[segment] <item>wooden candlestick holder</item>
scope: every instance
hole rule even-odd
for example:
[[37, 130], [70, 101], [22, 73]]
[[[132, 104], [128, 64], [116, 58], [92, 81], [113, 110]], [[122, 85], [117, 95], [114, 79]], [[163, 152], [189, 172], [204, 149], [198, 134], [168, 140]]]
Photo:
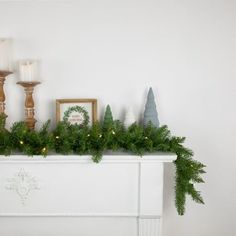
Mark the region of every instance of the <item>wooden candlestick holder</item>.
[[6, 77], [10, 75], [11, 74], [13, 73], [9, 71], [0, 71], [0, 115], [4, 117], [5, 120], [7, 117], [7, 115], [5, 113], [5, 98], [4, 87], [4, 83], [6, 79]]
[[22, 81], [21, 82], [17, 82], [17, 84], [22, 85], [20, 86], [24, 87], [25, 92], [26, 96], [25, 103], [25, 122], [28, 128], [32, 130], [34, 130], [35, 126], [35, 124], [37, 121], [34, 117], [34, 104], [33, 95], [34, 87], [39, 84], [41, 83], [37, 81], [28, 82]]

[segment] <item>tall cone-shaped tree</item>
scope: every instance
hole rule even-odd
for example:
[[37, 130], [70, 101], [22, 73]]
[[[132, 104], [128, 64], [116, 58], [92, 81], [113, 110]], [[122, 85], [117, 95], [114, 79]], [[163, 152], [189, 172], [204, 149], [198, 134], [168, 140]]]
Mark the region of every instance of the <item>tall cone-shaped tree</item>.
[[103, 127], [104, 129], [108, 129], [113, 127], [113, 122], [114, 124], [113, 120], [113, 117], [112, 112], [110, 106], [111, 105], [107, 105], [104, 117], [103, 123]]
[[156, 107], [154, 94], [152, 88], [150, 88], [148, 93], [147, 100], [145, 107], [144, 116], [144, 121], [143, 119], [144, 126], [146, 126], [151, 122], [155, 127], [159, 127], [158, 113], [157, 112]]

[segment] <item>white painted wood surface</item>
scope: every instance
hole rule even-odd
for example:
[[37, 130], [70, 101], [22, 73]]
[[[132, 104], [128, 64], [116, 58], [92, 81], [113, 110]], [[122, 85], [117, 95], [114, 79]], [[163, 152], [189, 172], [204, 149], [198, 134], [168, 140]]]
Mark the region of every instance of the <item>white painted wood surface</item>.
[[137, 156], [120, 154], [114, 155], [105, 155], [99, 164], [92, 163], [90, 156], [61, 156], [55, 155], [49, 156], [45, 159], [39, 156], [29, 157], [18, 155], [8, 157], [0, 156], [0, 236], [44, 236], [49, 235], [66, 236], [109, 236], [161, 236], [162, 207], [163, 203], [163, 164], [175, 160], [176, 156], [163, 154], [147, 155], [141, 158]]

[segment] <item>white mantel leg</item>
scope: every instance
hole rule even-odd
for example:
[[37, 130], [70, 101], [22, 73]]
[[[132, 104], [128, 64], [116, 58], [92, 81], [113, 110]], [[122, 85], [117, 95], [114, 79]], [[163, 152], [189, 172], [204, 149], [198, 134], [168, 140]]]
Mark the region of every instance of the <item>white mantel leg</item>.
[[139, 207], [138, 230], [138, 236], [162, 236], [161, 228], [162, 219], [161, 221], [162, 214], [163, 192], [163, 163], [140, 163], [139, 170]]
[[137, 236], [160, 236], [161, 234], [161, 223], [159, 218], [139, 218], [139, 235]]

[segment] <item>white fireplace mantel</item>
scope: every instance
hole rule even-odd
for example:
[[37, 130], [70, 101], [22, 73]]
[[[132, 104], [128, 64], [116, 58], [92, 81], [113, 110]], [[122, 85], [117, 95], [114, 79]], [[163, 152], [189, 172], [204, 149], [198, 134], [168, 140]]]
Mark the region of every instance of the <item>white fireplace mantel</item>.
[[69, 236], [161, 236], [161, 231], [163, 196], [163, 164], [167, 162], [173, 162], [177, 156], [170, 154], [159, 154], [146, 155], [141, 158], [138, 156], [120, 153], [109, 155], [105, 155], [99, 164], [92, 163], [91, 156], [67, 156], [51, 155], [46, 158], [39, 156], [30, 157], [18, 155], [8, 157], [0, 156], [0, 236], [44, 236], [48, 235]]

